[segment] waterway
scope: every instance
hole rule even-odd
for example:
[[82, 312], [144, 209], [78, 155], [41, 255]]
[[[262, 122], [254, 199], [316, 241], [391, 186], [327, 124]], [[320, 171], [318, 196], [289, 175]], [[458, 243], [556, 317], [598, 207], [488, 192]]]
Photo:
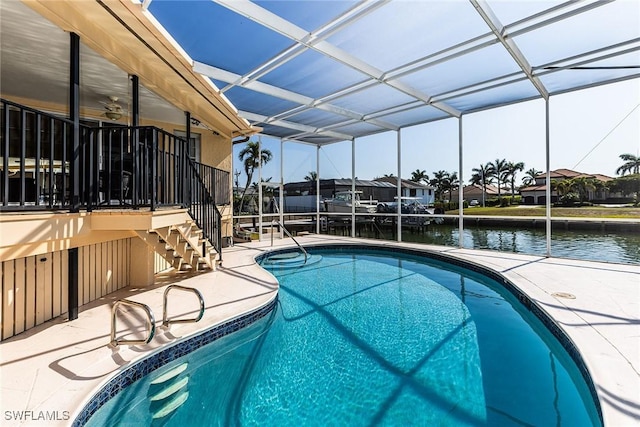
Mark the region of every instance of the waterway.
[[[551, 255], [555, 257], [629, 264], [640, 264], [640, 233], [633, 231], [603, 232], [592, 230], [559, 230], [553, 229], [551, 239]], [[484, 249], [544, 256], [546, 252], [546, 236], [544, 228], [525, 228], [486, 226], [465, 226], [463, 233], [463, 244], [466, 249]], [[402, 241], [409, 242], [441, 245], [457, 247], [459, 240], [459, 228], [455, 225], [432, 223], [423, 230], [403, 230]], [[379, 231], [372, 227], [361, 227], [358, 231], [358, 237], [396, 240], [390, 227], [383, 227]], [[329, 228], [330, 234], [343, 234], [342, 230]]]

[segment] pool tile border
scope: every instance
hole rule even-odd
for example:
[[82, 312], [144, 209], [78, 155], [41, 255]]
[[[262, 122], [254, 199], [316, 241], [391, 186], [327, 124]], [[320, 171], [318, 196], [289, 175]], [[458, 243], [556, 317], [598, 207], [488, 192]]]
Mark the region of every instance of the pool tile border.
[[114, 396], [128, 386], [159, 368], [210, 343], [239, 330], [251, 324], [270, 313], [277, 305], [277, 296], [265, 305], [255, 310], [213, 327], [186, 339], [175, 343], [167, 347], [162, 348], [153, 354], [138, 361], [121, 371], [100, 388], [78, 414], [72, 423], [72, 427], [79, 427], [84, 426], [95, 412]]

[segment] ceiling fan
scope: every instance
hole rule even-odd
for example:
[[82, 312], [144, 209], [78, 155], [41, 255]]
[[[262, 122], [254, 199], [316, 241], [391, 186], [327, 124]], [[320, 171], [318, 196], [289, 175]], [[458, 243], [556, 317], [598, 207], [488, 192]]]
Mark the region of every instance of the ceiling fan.
[[100, 103], [104, 105], [105, 109], [103, 115], [111, 120], [117, 120], [121, 118], [123, 114], [123, 110], [120, 104], [117, 103], [119, 98], [115, 96], [109, 96], [109, 102], [100, 101]]

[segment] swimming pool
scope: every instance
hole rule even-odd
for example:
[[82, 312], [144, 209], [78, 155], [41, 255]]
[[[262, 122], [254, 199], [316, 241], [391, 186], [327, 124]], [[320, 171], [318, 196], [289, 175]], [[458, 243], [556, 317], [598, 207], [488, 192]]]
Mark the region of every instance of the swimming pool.
[[267, 266], [280, 282], [278, 307], [255, 323], [172, 362], [131, 385], [105, 404], [89, 421], [89, 425], [292, 425], [601, 425], [601, 421], [590, 388], [573, 359], [537, 317], [506, 288], [486, 275], [422, 255], [357, 248], [313, 250], [314, 263], [295, 269], [289, 262]]

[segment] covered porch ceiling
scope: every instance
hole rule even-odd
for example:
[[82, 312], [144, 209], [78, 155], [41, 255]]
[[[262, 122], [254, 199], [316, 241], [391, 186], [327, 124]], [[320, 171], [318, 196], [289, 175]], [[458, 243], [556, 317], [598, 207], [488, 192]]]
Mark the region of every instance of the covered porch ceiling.
[[580, 2], [471, 0], [467, 1], [273, 1], [217, 0], [211, 1], [145, 0], [138, 5], [147, 16], [178, 45], [196, 73], [206, 76], [252, 125], [263, 128], [263, 134], [285, 139], [321, 145], [448, 118], [505, 105], [640, 77], [640, 1], [584, 1]]

